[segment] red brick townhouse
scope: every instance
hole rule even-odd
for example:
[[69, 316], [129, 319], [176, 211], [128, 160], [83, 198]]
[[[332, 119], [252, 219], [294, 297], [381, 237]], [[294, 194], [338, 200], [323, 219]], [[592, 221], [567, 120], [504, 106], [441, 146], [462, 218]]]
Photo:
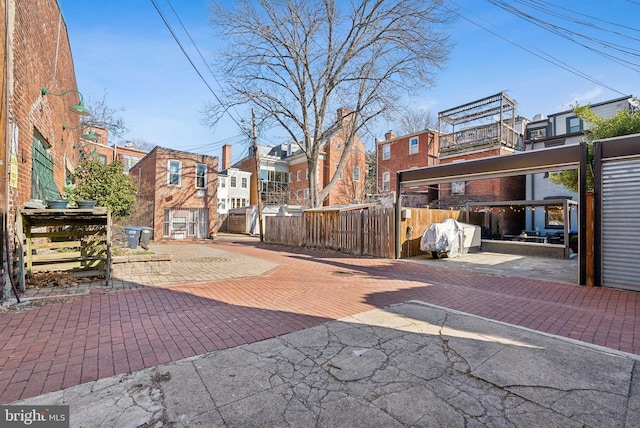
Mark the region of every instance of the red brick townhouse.
[[[390, 194], [396, 191], [396, 173], [401, 170], [425, 167], [437, 164], [438, 154], [438, 132], [428, 129], [418, 132], [398, 137], [393, 131], [386, 132], [384, 141], [376, 141], [376, 169], [377, 173], [376, 184], [378, 194]], [[403, 206], [423, 207], [431, 201], [437, 198], [437, 188], [421, 187], [404, 191]]]
[[137, 208], [146, 207], [152, 215], [145, 217], [149, 219], [143, 226], [153, 227], [153, 240], [207, 238], [216, 233], [217, 217], [217, 201], [218, 157], [203, 155], [156, 147], [128, 171], [138, 189]]

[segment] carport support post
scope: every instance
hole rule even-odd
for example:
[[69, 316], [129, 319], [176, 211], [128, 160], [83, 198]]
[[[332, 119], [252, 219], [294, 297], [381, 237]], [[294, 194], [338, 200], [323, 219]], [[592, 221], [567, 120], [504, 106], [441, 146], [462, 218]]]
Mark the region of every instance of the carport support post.
[[588, 154], [588, 149], [586, 141], [585, 142], [580, 143], [580, 160], [578, 173], [579, 177], [578, 183], [579, 189], [579, 228], [578, 232], [579, 246], [578, 259], [579, 257], [579, 285], [587, 285], [586, 270], [586, 251], [587, 247], [586, 243], [587, 223], [587, 176]]
[[401, 192], [401, 173], [397, 171], [396, 176], [396, 186], [395, 209], [395, 258], [400, 260], [401, 256]]

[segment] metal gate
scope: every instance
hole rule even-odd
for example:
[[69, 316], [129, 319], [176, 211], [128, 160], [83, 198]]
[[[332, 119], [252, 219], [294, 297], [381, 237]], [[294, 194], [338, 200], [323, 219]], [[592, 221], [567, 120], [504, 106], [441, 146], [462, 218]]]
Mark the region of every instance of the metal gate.
[[640, 229], [637, 222], [640, 211], [640, 157], [636, 159], [613, 161], [605, 161], [602, 166], [602, 280], [604, 286], [640, 289]]
[[596, 210], [596, 217], [600, 223], [596, 227], [596, 252], [599, 248], [601, 286], [640, 290], [640, 227], [638, 227], [638, 218], [640, 211], [640, 136], [636, 136], [635, 143], [632, 138], [615, 139], [596, 143], [596, 160], [595, 164], [596, 174], [596, 194], [600, 196]]

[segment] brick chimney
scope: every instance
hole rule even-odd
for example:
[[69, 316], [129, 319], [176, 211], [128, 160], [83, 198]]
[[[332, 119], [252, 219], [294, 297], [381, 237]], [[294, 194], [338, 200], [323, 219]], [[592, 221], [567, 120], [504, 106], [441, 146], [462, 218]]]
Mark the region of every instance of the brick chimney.
[[397, 134], [391, 130], [390, 130], [386, 133], [385, 134], [385, 140], [389, 140], [393, 139], [397, 137]]
[[230, 168], [231, 166], [231, 145], [229, 144], [225, 144], [222, 148], [222, 155], [221, 170], [226, 170]]

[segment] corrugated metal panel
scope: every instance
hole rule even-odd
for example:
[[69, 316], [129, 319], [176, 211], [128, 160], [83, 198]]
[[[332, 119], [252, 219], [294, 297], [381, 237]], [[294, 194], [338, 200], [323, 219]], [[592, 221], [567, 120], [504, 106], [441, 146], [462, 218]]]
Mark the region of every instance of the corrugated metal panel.
[[602, 173], [602, 284], [609, 287], [613, 287], [640, 290], [640, 226], [637, 221], [640, 217], [640, 158], [609, 161], [603, 162]]

